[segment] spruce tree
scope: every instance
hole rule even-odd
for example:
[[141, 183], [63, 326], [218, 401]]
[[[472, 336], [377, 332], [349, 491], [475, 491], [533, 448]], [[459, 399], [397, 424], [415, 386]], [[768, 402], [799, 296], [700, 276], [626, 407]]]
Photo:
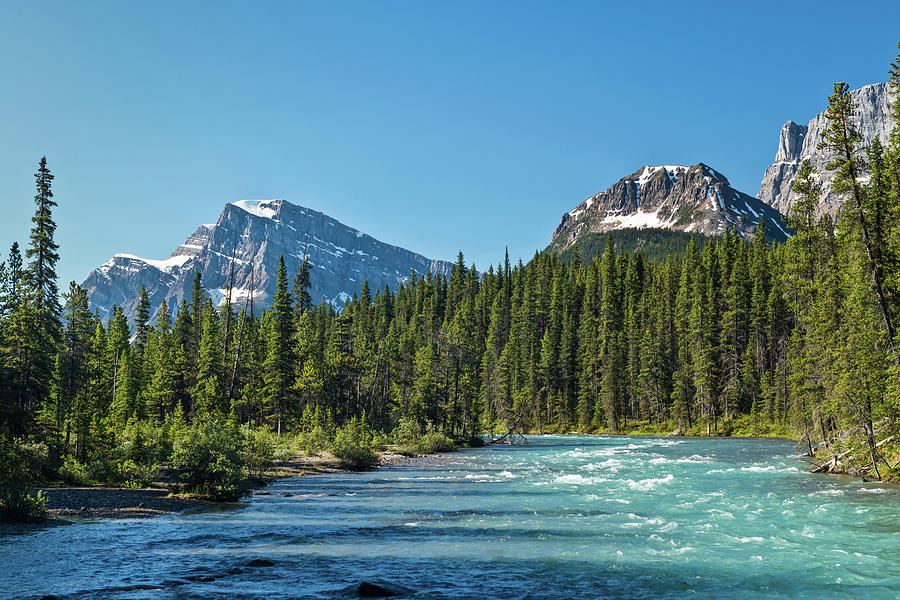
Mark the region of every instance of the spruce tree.
[[207, 300], [203, 314], [202, 329], [196, 380], [193, 393], [195, 399], [196, 413], [205, 418], [226, 416], [228, 407], [225, 406], [224, 369], [222, 358], [222, 329], [218, 313], [211, 301]]
[[294, 368], [293, 329], [293, 315], [291, 298], [288, 289], [287, 272], [282, 255], [279, 262], [276, 278], [276, 291], [270, 312], [266, 334], [266, 356], [265, 365], [266, 399], [274, 414], [277, 433], [281, 434], [290, 404], [295, 374]]
[[26, 345], [25, 383], [22, 404], [25, 413], [33, 417], [41, 402], [48, 397], [52, 384], [56, 353], [61, 331], [60, 319], [61, 307], [59, 302], [56, 271], [56, 263], [59, 259], [58, 246], [54, 240], [56, 225], [52, 216], [52, 209], [58, 205], [53, 199], [51, 188], [53, 177], [46, 165], [46, 157], [42, 157], [35, 177], [37, 192], [34, 198], [36, 209], [32, 220], [33, 226], [30, 237], [30, 244], [25, 254], [28, 264], [25, 274], [28, 311], [33, 321], [27, 328], [28, 333], [24, 341]]
[[829, 152], [833, 160], [826, 167], [836, 172], [831, 186], [836, 193], [847, 194], [849, 202], [845, 203], [845, 212], [858, 226], [865, 255], [867, 276], [871, 277], [873, 289], [878, 303], [879, 312], [884, 324], [891, 352], [895, 353], [894, 342], [895, 330], [892, 313], [889, 307], [889, 292], [885, 287], [885, 278], [879, 258], [882, 251], [878, 239], [873, 236], [872, 224], [873, 216], [872, 206], [867, 206], [862, 178], [866, 167], [862, 154], [861, 142], [862, 137], [855, 122], [856, 108], [851, 97], [848, 85], [844, 82], [834, 83], [834, 93], [828, 97], [828, 106], [825, 115], [828, 124], [818, 147]]
[[[30, 237], [30, 245], [24, 256], [29, 262], [26, 274], [26, 281], [30, 289], [31, 299], [37, 312], [38, 326], [42, 333], [55, 342], [58, 336], [61, 308], [59, 302], [56, 269], [56, 264], [59, 258], [58, 247], [54, 240], [56, 225], [52, 215], [52, 209], [58, 205], [53, 199], [51, 185], [54, 178], [46, 164], [46, 157], [42, 157], [35, 177], [37, 192], [34, 198], [36, 209], [32, 220], [33, 226]], [[53, 349], [48, 345], [43, 350]]]
[[293, 283], [294, 309], [294, 315], [295, 321], [299, 324], [300, 318], [304, 314], [312, 309], [312, 301], [309, 291], [311, 287], [311, 265], [306, 255], [299, 266], [297, 274], [294, 279]]

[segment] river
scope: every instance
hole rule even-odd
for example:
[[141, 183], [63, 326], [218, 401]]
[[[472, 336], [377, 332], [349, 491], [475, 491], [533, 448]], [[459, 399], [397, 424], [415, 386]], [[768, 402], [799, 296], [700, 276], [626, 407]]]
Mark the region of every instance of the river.
[[[319, 475], [281, 480], [241, 504], [150, 519], [83, 523], [0, 537], [0, 598], [36, 598], [51, 593], [65, 599], [272, 599], [353, 597], [361, 580], [387, 582], [413, 590], [414, 598], [673, 598], [799, 598], [896, 599], [900, 591], [900, 488], [850, 478], [809, 474], [791, 442], [766, 440], [585, 436], [533, 436], [527, 445], [472, 449], [364, 473]], [[246, 567], [255, 558], [273, 562], [272, 566]]]

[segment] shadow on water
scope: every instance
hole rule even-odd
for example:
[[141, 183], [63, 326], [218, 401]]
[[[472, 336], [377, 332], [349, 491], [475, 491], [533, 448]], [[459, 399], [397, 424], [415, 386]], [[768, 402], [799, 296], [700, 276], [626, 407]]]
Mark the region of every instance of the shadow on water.
[[247, 508], [252, 504], [248, 501], [240, 501], [236, 502], [225, 502], [210, 504], [206, 504], [186, 509], [175, 514], [185, 516], [210, 515], [227, 515]]
[[[357, 598], [357, 585], [364, 581], [387, 583], [411, 591], [400, 596], [413, 599], [482, 600], [487, 597], [499, 600], [525, 598], [556, 600], [571, 598], [630, 599], [731, 598], [735, 589], [741, 590], [744, 598], [793, 599], [803, 597], [820, 597], [821, 588], [807, 585], [803, 572], [778, 571], [737, 573], [732, 570], [710, 567], [698, 568], [689, 563], [677, 567], [618, 563], [612, 558], [604, 565], [576, 560], [536, 559], [523, 560], [443, 561], [389, 559], [383, 562], [364, 560], [332, 560], [319, 557], [304, 557], [300, 559], [276, 559], [271, 567], [251, 568], [246, 560], [219, 563], [205, 568], [185, 570], [166, 580], [156, 583], [138, 582], [115, 586], [54, 591], [59, 600], [109, 600], [153, 598], [271, 600], [309, 598]], [[827, 598], [848, 599], [891, 597], [892, 590], [888, 586], [852, 583], [831, 587]]]

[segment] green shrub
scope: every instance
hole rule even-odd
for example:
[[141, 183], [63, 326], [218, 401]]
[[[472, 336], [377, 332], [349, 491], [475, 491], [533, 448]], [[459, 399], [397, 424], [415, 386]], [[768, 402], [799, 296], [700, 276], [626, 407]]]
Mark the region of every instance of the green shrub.
[[275, 454], [275, 442], [273, 433], [266, 428], [253, 429], [249, 425], [245, 425], [240, 428], [243, 441], [243, 461], [249, 476], [261, 477], [265, 470], [271, 463]]
[[310, 432], [300, 433], [297, 436], [297, 443], [304, 451], [307, 456], [312, 456], [317, 455], [324, 450], [328, 449], [330, 444], [329, 436], [325, 429], [320, 426], [316, 426]]
[[454, 443], [447, 435], [442, 432], [434, 431], [429, 431], [422, 437], [420, 447], [422, 453], [427, 454], [442, 452], [447, 452], [454, 451], [456, 448]]
[[118, 481], [126, 487], [135, 488], [145, 488], [150, 486], [157, 474], [158, 470], [157, 465], [144, 465], [128, 459], [118, 465], [118, 470], [117, 477]]
[[28, 442], [22, 441], [17, 444], [18, 459], [20, 463], [22, 471], [22, 476], [28, 480], [33, 481], [52, 479], [55, 474], [50, 455], [50, 451], [48, 445], [44, 442]]
[[31, 493], [27, 488], [19, 486], [0, 487], [0, 517], [4, 520], [15, 522], [34, 522], [47, 520], [46, 498], [42, 492]]
[[169, 437], [168, 426], [160, 427], [145, 421], [139, 421], [131, 419], [123, 430], [119, 443], [118, 452], [122, 460], [131, 460], [137, 463], [147, 465], [165, 461], [173, 449]]
[[430, 454], [440, 452], [446, 452], [456, 450], [453, 442], [446, 434], [436, 431], [429, 422], [426, 432], [422, 435], [421, 428], [413, 419], [402, 418], [393, 432], [394, 442], [402, 453], [411, 455], [424, 454]]
[[29, 472], [28, 458], [24, 459], [19, 451], [19, 445], [10, 437], [0, 430], [0, 521], [4, 520], [18, 522], [40, 521], [46, 519], [46, 499], [40, 491], [33, 495], [24, 484]]
[[106, 485], [119, 485], [121, 481], [119, 463], [109, 458], [99, 457], [89, 462], [86, 466], [89, 481]]
[[360, 420], [354, 418], [336, 433], [330, 449], [333, 455], [346, 465], [356, 469], [370, 468], [378, 464], [379, 457], [374, 444], [372, 431]]
[[421, 436], [421, 428], [415, 420], [407, 417], [401, 418], [392, 432], [392, 438], [394, 443], [402, 453], [411, 455], [418, 454], [418, 442]]
[[88, 485], [92, 480], [87, 464], [82, 463], [72, 456], [66, 456], [62, 465], [59, 470], [59, 477], [65, 482], [74, 485]]
[[278, 461], [291, 461], [298, 458], [298, 450], [290, 443], [286, 442], [281, 444], [280, 444], [274, 449], [273, 460]]
[[242, 463], [243, 441], [239, 429], [230, 423], [210, 421], [198, 424], [182, 433], [175, 441], [172, 459], [172, 465], [181, 471], [183, 489], [209, 499], [218, 500], [235, 500], [243, 495], [242, 481], [243, 461]]

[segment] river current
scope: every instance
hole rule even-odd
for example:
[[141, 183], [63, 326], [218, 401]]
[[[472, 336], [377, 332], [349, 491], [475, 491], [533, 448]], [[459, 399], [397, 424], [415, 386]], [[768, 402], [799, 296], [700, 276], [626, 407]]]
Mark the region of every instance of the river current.
[[[0, 537], [0, 598], [37, 598], [50, 593], [66, 599], [270, 599], [354, 597], [360, 581], [386, 582], [409, 589], [413, 598], [673, 598], [805, 598], [894, 599], [900, 597], [900, 488], [807, 472], [792, 443], [772, 440], [535, 436], [525, 445], [472, 449], [364, 473], [303, 476], [279, 481], [241, 504], [150, 519], [84, 523]], [[271, 566], [247, 567], [254, 558], [273, 562]]]

